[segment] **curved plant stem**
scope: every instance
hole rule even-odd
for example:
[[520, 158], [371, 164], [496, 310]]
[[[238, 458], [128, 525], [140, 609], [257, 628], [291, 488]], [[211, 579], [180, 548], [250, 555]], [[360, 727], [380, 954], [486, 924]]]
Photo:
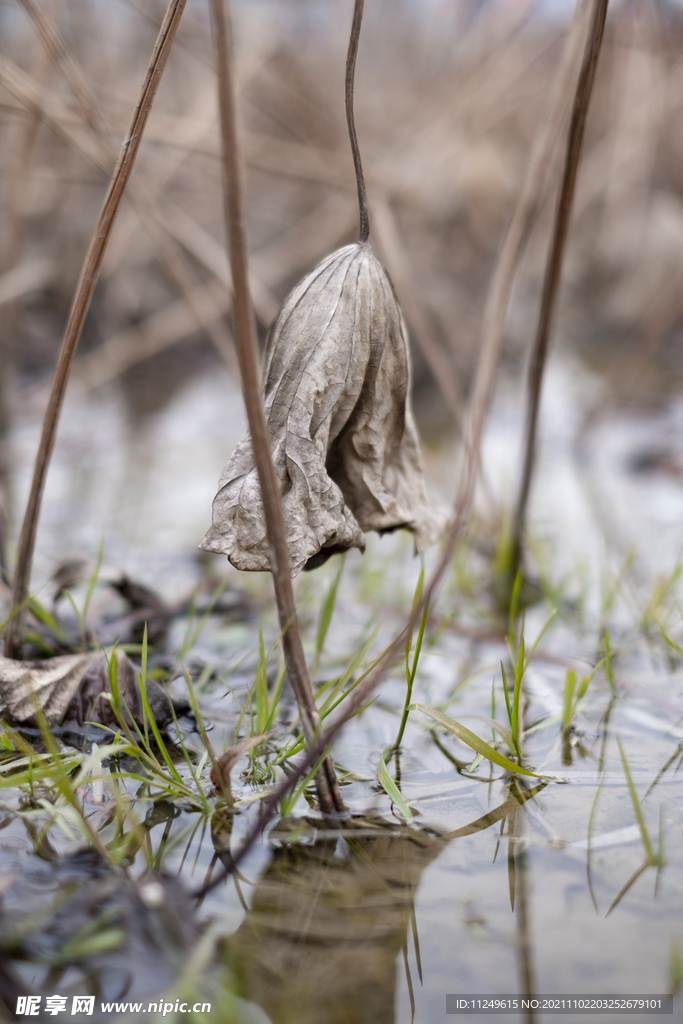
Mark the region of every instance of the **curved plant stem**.
[[[515, 258], [519, 253], [536, 205], [534, 194], [541, 184], [543, 164], [550, 154], [558, 127], [554, 120], [562, 115], [559, 96], [563, 86], [569, 86], [569, 74], [574, 65], [577, 41], [574, 34], [580, 29], [575, 20], [566, 43], [556, 96], [552, 102], [548, 118], [535, 147], [522, 194], [506, 237], [487, 303], [488, 318], [484, 331], [465, 443], [465, 461], [454, 505], [453, 515], [441, 558], [419, 601], [412, 609], [409, 619], [385, 650], [381, 661], [345, 702], [345, 710], [307, 752], [306, 758], [292, 768], [291, 774], [262, 801], [259, 819], [249, 830], [235, 856], [235, 866], [241, 862], [257, 841], [266, 823], [276, 812], [279, 804], [304, 776], [325, 749], [366, 702], [387, 671], [397, 660], [406, 637], [412, 634], [419, 619], [441, 584], [464, 537], [473, 501], [480, 449], [492, 392], [503, 324], [499, 325], [499, 318], [504, 315], [514, 274]], [[222, 883], [232, 871], [224, 870], [195, 894], [199, 898]]]
[[524, 460], [513, 525], [510, 578], [514, 579], [520, 564], [530, 486], [534, 468], [538, 417], [543, 377], [556, 303], [587, 116], [603, 36], [608, 4], [608, 0], [593, 0], [590, 29], [586, 41], [581, 68], [575, 92], [566, 148], [563, 177], [559, 193], [551, 241], [547, 259], [537, 333], [531, 355], [528, 373]]
[[87, 254], [66, 328], [44, 419], [29, 498], [20, 537], [12, 593], [12, 610], [14, 614], [5, 631], [5, 656], [14, 658], [20, 655], [24, 637], [26, 609], [37, 529], [44, 488], [70, 371], [116, 216], [135, 161], [149, 113], [187, 0], [170, 0], [147, 70], [141, 91], [104, 202]]
[[[300, 634], [293, 594], [290, 561], [280, 495], [280, 487], [272, 461], [271, 444], [262, 399], [262, 385], [257, 352], [256, 326], [249, 288], [246, 232], [242, 188], [242, 163], [238, 137], [232, 36], [228, 0], [210, 0], [212, 23], [218, 78], [226, 227], [233, 284], [235, 337], [245, 406], [262, 497], [267, 534], [270, 544], [272, 573], [287, 669], [300, 713], [304, 735], [309, 746], [315, 742], [320, 724]], [[331, 760], [327, 756], [315, 778], [321, 810], [328, 815], [344, 811], [343, 804]]]
[[504, 237], [485, 303], [481, 336], [481, 355], [477, 368], [471, 404], [475, 430], [487, 415], [491, 402], [512, 288], [520, 258], [540, 204], [548, 163], [559, 136], [563, 114], [568, 101], [568, 94], [578, 73], [578, 63], [584, 38], [588, 0], [577, 0], [573, 17], [567, 33], [557, 77], [544, 120], [535, 139], [522, 187]]
[[345, 86], [346, 117], [353, 158], [357, 186], [360, 222], [359, 235], [359, 242], [364, 243], [368, 241], [370, 230], [365, 183], [355, 124], [354, 107], [354, 89], [356, 61], [364, 6], [364, 0], [354, 0], [354, 12], [347, 56]]

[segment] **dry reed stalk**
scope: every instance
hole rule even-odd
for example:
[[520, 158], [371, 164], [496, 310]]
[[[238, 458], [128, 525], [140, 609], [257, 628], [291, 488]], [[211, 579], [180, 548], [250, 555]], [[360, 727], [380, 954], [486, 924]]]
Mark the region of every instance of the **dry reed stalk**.
[[[196, 319], [187, 301], [183, 298], [170, 303], [140, 323], [112, 336], [92, 350], [79, 357], [74, 363], [71, 381], [84, 389], [96, 388], [119, 376], [130, 368], [188, 337], [196, 330]], [[213, 280], [204, 285], [196, 285], [193, 289], [191, 295], [193, 305], [202, 305], [205, 318], [212, 317], [217, 323], [231, 311], [231, 296], [224, 282]], [[229, 357], [234, 361], [234, 349]]]
[[[224, 178], [226, 232], [229, 243], [233, 288], [234, 331], [240, 369], [242, 388], [261, 492], [267, 533], [270, 545], [273, 581], [283, 639], [283, 648], [289, 676], [297, 702], [305, 737], [309, 747], [315, 746], [320, 724], [301, 639], [293, 593], [290, 562], [278, 481], [274, 469], [262, 397], [255, 322], [249, 287], [247, 245], [242, 192], [242, 170], [235, 96], [233, 46], [229, 0], [211, 0], [210, 6], [218, 80], [222, 159]], [[344, 808], [331, 759], [328, 755], [315, 778], [321, 811], [328, 816], [343, 812]]]
[[524, 460], [513, 524], [510, 555], [510, 580], [514, 580], [520, 565], [529, 494], [535, 459], [538, 416], [543, 378], [557, 296], [588, 109], [604, 32], [608, 0], [593, 0], [590, 27], [584, 50], [581, 68], [575, 92], [567, 140], [564, 168], [546, 266], [537, 332], [530, 358], [527, 389], [527, 407], [524, 444]]
[[11, 579], [7, 557], [8, 522], [3, 508], [0, 504], [0, 583], [7, 585]]
[[386, 198], [373, 201], [373, 222], [383, 257], [395, 287], [403, 309], [415, 333], [416, 338], [444, 400], [450, 415], [460, 435], [464, 435], [464, 414], [462, 398], [452, 365], [434, 333], [427, 311], [417, 295], [413, 282], [413, 276], [404, 247], [401, 241], [394, 214]]
[[509, 295], [518, 257], [538, 200], [535, 190], [540, 189], [545, 163], [552, 149], [559, 130], [566, 88], [573, 76], [584, 23], [583, 13], [577, 9], [567, 38], [556, 89], [533, 150], [524, 185], [505, 239], [487, 301], [488, 318], [485, 323], [476, 383], [472, 398], [465, 449], [467, 454], [443, 554], [408, 621], [386, 650], [382, 662], [353, 693], [345, 703], [344, 711], [307, 752], [306, 759], [294, 769], [292, 775], [277, 787], [262, 804], [260, 818], [247, 834], [230, 867], [225, 868], [195, 894], [200, 899], [220, 884], [239, 864], [257, 841], [263, 827], [276, 812], [279, 803], [294, 787], [370, 697], [382, 678], [403, 653], [403, 640], [414, 628], [428, 602], [432, 601], [464, 537], [473, 501], [481, 443], [490, 401]]
[[33, 112], [72, 148], [99, 169], [103, 170], [98, 150], [94, 145], [91, 135], [82, 130], [81, 119], [77, 117], [54, 95], [49, 92], [45, 93], [33, 78], [9, 60], [5, 55], [0, 60], [0, 83], [21, 104]]
[[[205, 318], [213, 317], [217, 320], [230, 312], [232, 282], [224, 248], [179, 208], [164, 200], [161, 205], [167, 229], [217, 280], [192, 287], [190, 296], [169, 303], [134, 326], [113, 335], [92, 351], [78, 357], [73, 366], [72, 381], [86, 388], [95, 388], [118, 376], [138, 363], [181, 341], [196, 329], [197, 322], [191, 311], [194, 304], [203, 305]], [[258, 318], [269, 325], [279, 308], [270, 287], [279, 285], [283, 265], [288, 266], [288, 273], [295, 272], [307, 265], [319, 255], [318, 237], [341, 235], [348, 229], [350, 221], [348, 204], [335, 195], [255, 255], [250, 270], [251, 294]], [[22, 393], [34, 400], [44, 391], [40, 383], [26, 388]], [[0, 303], [2, 299], [2, 283], [0, 279]]]
[[25, 630], [26, 604], [29, 594], [30, 578], [39, 516], [46, 478], [55, 441], [57, 428], [72, 363], [95, 287], [113, 225], [137, 155], [148, 116], [187, 0], [170, 0], [147, 70], [141, 91], [87, 254], [66, 328], [44, 419], [28, 503], [21, 532], [12, 590], [12, 618], [5, 631], [5, 657], [20, 657]]
[[368, 241], [370, 229], [364, 176], [355, 124], [354, 100], [355, 70], [364, 6], [364, 0], [354, 0], [353, 18], [346, 64], [345, 91], [345, 98], [346, 116], [354, 166], [357, 187], [359, 214], [359, 242], [364, 243]]
[[646, 224], [654, 165], [657, 158], [657, 141], [665, 105], [665, 78], [661, 50], [657, 43], [656, 26], [648, 23], [649, 6], [641, 3], [622, 7], [617, 25], [625, 20], [623, 40], [620, 31], [614, 45], [617, 52], [612, 83], [611, 154], [606, 163], [606, 183], [595, 241], [595, 250], [601, 264], [612, 271], [627, 261], [635, 261]]
[[[232, 281], [225, 251], [215, 240], [180, 209], [165, 201], [160, 205], [166, 216], [166, 229], [217, 279], [204, 285], [195, 285], [182, 300], [173, 301], [134, 326], [112, 336], [92, 351], [79, 357], [74, 364], [73, 377], [86, 387], [94, 388], [114, 378], [138, 363], [187, 337], [196, 329], [196, 318], [191, 314], [192, 306], [198, 303], [203, 306], [205, 320], [213, 316], [217, 320], [231, 311]], [[308, 264], [319, 255], [319, 237], [345, 233], [350, 222], [348, 205], [335, 196], [263, 249], [254, 256], [250, 270], [250, 281], [252, 300], [259, 320], [268, 326], [277, 313], [278, 305], [269, 287], [279, 285], [283, 264], [291, 274]], [[41, 389], [39, 385], [26, 389], [33, 395]]]
[[[8, 274], [18, 269], [24, 247], [27, 222], [27, 197], [30, 172], [35, 157], [40, 119], [34, 110], [24, 110], [19, 129], [20, 135], [17, 158], [12, 169], [10, 188], [10, 200], [8, 204], [9, 224], [1, 259], [3, 282]], [[20, 291], [14, 294], [0, 313], [0, 514], [4, 514], [8, 521], [12, 514], [13, 498], [7, 446], [11, 420], [11, 393], [16, 384], [15, 377], [15, 336], [20, 314]], [[33, 58], [33, 77], [42, 91], [46, 90], [49, 71], [49, 65], [42, 47], [37, 46]]]
[[[261, 133], [244, 130], [243, 137], [246, 165], [276, 174], [324, 184], [339, 190], [348, 191], [351, 187], [346, 167], [347, 153], [338, 150], [326, 149], [309, 144], [273, 138]], [[155, 118], [155, 124], [148, 129], [147, 137], [167, 148], [219, 156], [219, 148], [213, 139], [204, 137], [203, 131], [194, 138], [184, 137], [183, 128], [190, 134], [187, 116], [164, 115]], [[212, 123], [207, 121], [207, 128]]]
[[[155, 194], [177, 167], [178, 161], [165, 162], [153, 186], [148, 182], [133, 184], [129, 190], [135, 211], [150, 238], [157, 257], [199, 326], [205, 330], [230, 368], [234, 368], [234, 352], [230, 338], [220, 321], [225, 309], [217, 316], [216, 303], [211, 301], [211, 289], [195, 286], [179, 254], [168, 243], [168, 236], [185, 247], [222, 281], [226, 274], [217, 272], [214, 260], [205, 258], [207, 243], [214, 241], [169, 200], [159, 205]], [[86, 357], [94, 380], [101, 383], [191, 332], [194, 327], [181, 312], [176, 322], [168, 326], [168, 315], [178, 313], [178, 305], [172, 304], [167, 310], [152, 316], [149, 331], [142, 327], [124, 333], [120, 336], [121, 352], [115, 352], [115, 338], [102, 351]], [[96, 141], [99, 159], [88, 153], [97, 166], [106, 166], [111, 151], [89, 85], [65, 44], [54, 22], [30, 0], [21, 0], [28, 12], [45, 47], [77, 101], [83, 121], [89, 132], [89, 137]], [[263, 321], [269, 323], [278, 308], [261, 284], [256, 290], [257, 308]], [[291, 263], [292, 240], [288, 237], [268, 250], [272, 261], [280, 269], [282, 265], [282, 244], [286, 246]], [[183, 135], [203, 133], [205, 128], [188, 118]], [[129, 344], [136, 338], [144, 340], [136, 356]], [[69, 114], [63, 110], [60, 120], [63, 134]], [[307, 240], [311, 238], [311, 225], [302, 223]], [[58, 111], [51, 111], [50, 120], [54, 121]], [[340, 204], [337, 198], [334, 204], [336, 212]], [[348, 219], [344, 215], [344, 228]], [[221, 249], [226, 270], [225, 256]]]
[[472, 502], [477, 475], [480, 470], [480, 454], [483, 432], [492, 401], [497, 369], [501, 354], [507, 315], [514, 281], [523, 251], [542, 201], [548, 165], [559, 136], [568, 94], [577, 75], [577, 63], [587, 29], [588, 0], [577, 0], [565, 41], [557, 77], [544, 119], [534, 141], [521, 190], [505, 234], [487, 294], [482, 321], [480, 353], [469, 405], [469, 426], [460, 501]]
[[[170, 244], [165, 219], [156, 206], [154, 190], [144, 182], [132, 183], [128, 191], [138, 218], [148, 236], [157, 259], [189, 308], [199, 326], [208, 334], [219, 354], [232, 370], [236, 369], [231, 339], [220, 318], [213, 316], [203, 303], [197, 301], [192, 277], [176, 244]], [[63, 39], [55, 22], [31, 0], [20, 0], [32, 20], [39, 38], [76, 101], [83, 121], [91, 136], [95, 140], [103, 166], [108, 166], [115, 154], [103, 129], [103, 120], [97, 108], [97, 103], [86, 79]]]

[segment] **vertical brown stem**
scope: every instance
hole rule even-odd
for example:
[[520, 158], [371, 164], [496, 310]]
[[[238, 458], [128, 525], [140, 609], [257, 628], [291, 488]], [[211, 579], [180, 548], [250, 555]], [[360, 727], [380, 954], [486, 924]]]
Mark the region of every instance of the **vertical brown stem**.
[[357, 186], [360, 224], [359, 233], [359, 242], [364, 243], [368, 240], [370, 230], [365, 183], [355, 125], [354, 100], [355, 69], [364, 5], [364, 0], [354, 0], [354, 8], [352, 25], [347, 56], [345, 86], [346, 117], [353, 158]]
[[[228, 333], [206, 313], [203, 305], [193, 298], [193, 282], [177, 246], [176, 240], [165, 231], [165, 223], [149, 189], [145, 189], [139, 180], [129, 185], [128, 195], [150, 240], [158, 260], [171, 281], [176, 287], [199, 324], [208, 334], [222, 357], [234, 370], [234, 352]], [[106, 123], [99, 115], [95, 99], [81, 70], [72, 57], [53, 20], [32, 0], [21, 0], [45, 48], [77, 102], [82, 117], [98, 147], [104, 167], [114, 156], [106, 130]]]
[[490, 407], [512, 288], [520, 258], [540, 203], [546, 170], [560, 131], [563, 113], [568, 100], [567, 96], [578, 73], [578, 62], [586, 28], [587, 0], [577, 0], [573, 18], [568, 30], [557, 78], [545, 119], [535, 140], [522, 187], [505, 235], [487, 295], [482, 324], [480, 353], [471, 399], [471, 436], [476, 444], [472, 457], [478, 460], [482, 429]]
[[25, 603], [28, 599], [31, 572], [38, 522], [46, 478], [55, 441], [57, 428], [71, 367], [117, 213], [135, 161], [149, 113], [187, 0], [170, 0], [145, 77], [141, 91], [87, 254], [66, 328], [44, 419], [28, 503], [20, 537], [12, 594], [12, 608], [14, 616], [7, 627], [5, 635], [5, 656], [20, 657], [25, 628]]
[[[274, 587], [288, 672], [298, 706], [307, 743], [314, 743], [320, 723], [302, 644], [294, 600], [289, 552], [281, 503], [280, 488], [272, 460], [270, 441], [262, 399], [262, 385], [259, 367], [255, 319], [249, 290], [247, 244], [242, 185], [242, 162], [238, 138], [232, 34], [228, 0], [210, 0], [218, 79], [226, 226], [233, 284], [234, 329], [244, 400], [264, 509]], [[328, 756], [317, 776], [316, 782], [321, 810], [328, 815], [344, 810], [332, 763]]]
[[603, 36], [608, 4], [608, 0], [594, 0], [590, 27], [575, 93], [568, 135], [563, 177], [558, 199], [551, 241], [547, 259], [537, 333], [531, 355], [528, 373], [524, 460], [513, 526], [511, 558], [511, 580], [515, 578], [520, 564], [529, 493], [535, 459], [538, 416], [543, 377], [556, 302], [587, 116]]
[[[0, 517], [4, 512], [7, 530], [14, 513], [12, 479], [9, 451], [12, 409], [12, 395], [16, 388], [16, 332], [20, 322], [22, 299], [16, 298], [0, 309], [0, 507]], [[23, 253], [27, 224], [27, 198], [40, 122], [40, 118], [35, 110], [25, 110], [21, 118], [16, 158], [10, 179], [8, 202], [9, 224], [1, 264], [4, 273], [19, 265]], [[47, 84], [49, 65], [42, 47], [38, 46], [33, 63], [32, 78], [44, 90]], [[7, 565], [3, 562], [0, 569], [7, 576]]]

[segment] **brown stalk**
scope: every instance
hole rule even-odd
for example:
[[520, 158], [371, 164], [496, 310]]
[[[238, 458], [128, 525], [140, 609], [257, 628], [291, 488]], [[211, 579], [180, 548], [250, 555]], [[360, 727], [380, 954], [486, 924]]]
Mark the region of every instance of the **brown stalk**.
[[[205, 284], [193, 286], [188, 297], [172, 301], [137, 324], [110, 337], [91, 352], [78, 356], [73, 367], [71, 381], [85, 388], [95, 388], [116, 377], [138, 363], [179, 342], [197, 328], [191, 307], [198, 304], [204, 308], [204, 320], [221, 318], [231, 311], [232, 282], [224, 248], [180, 209], [165, 199], [160, 208], [164, 211], [166, 228], [215, 278]], [[349, 222], [347, 205], [340, 206], [336, 195], [333, 201], [325, 201], [310, 214], [255, 255], [250, 272], [251, 295], [258, 318], [264, 323], [270, 323], [277, 312], [277, 305], [270, 287], [279, 284], [283, 265], [288, 266], [289, 274], [316, 258], [317, 238], [324, 234], [343, 235]], [[37, 400], [44, 390], [43, 383], [27, 386], [22, 393], [22, 400]]]
[[[169, 246], [165, 220], [157, 209], [152, 191], [138, 182], [130, 185], [129, 194], [138, 217], [146, 231], [156, 256], [169, 278], [177, 288], [197, 322], [211, 338], [217, 350], [231, 369], [235, 369], [231, 340], [220, 319], [207, 314], [203, 305], [195, 301], [192, 277], [175, 243]], [[85, 77], [69, 51], [54, 21], [38, 8], [33, 0], [20, 0], [27, 12], [45, 49], [76, 100], [84, 123], [97, 144], [102, 164], [106, 167], [114, 155], [107, 137], [104, 133], [96, 102]]]
[[[262, 385], [259, 367], [255, 320], [249, 285], [246, 229], [242, 189], [242, 161], [238, 135], [232, 34], [228, 0], [210, 0], [210, 5], [218, 81], [225, 205], [225, 217], [233, 284], [234, 331], [244, 400], [262, 498], [267, 534], [270, 544], [273, 581], [288, 673], [300, 713], [304, 734], [309, 747], [315, 745], [320, 723], [302, 644], [294, 600], [289, 556], [278, 481], [273, 464], [262, 398]], [[315, 779], [321, 811], [328, 816], [342, 812], [344, 808], [331, 759], [327, 756]]]
[[[101, 170], [106, 169], [108, 157], [102, 154], [102, 140], [93, 139], [93, 132], [83, 133], [82, 117], [76, 122], [52, 95], [42, 97], [36, 83], [28, 76], [5, 58], [0, 58], [0, 81], [22, 104], [43, 121], [71, 147], [95, 167]], [[217, 246], [207, 234], [168, 198], [155, 204], [147, 192], [136, 202], [137, 211], [149, 213], [145, 226], [151, 231], [162, 227], [168, 237], [187, 250], [212, 273], [222, 281], [226, 279], [227, 270], [217, 270], [213, 252], [207, 257], [206, 244]], [[260, 285], [255, 295], [258, 299], [257, 310], [264, 320], [270, 320], [277, 310], [272, 297], [267, 289]], [[189, 309], [193, 310], [192, 294], [196, 290], [193, 284], [184, 281], [183, 295]], [[206, 317], [203, 313], [194, 317], [200, 325], [206, 327]], [[215, 342], [219, 351], [225, 354], [225, 346]]]
[[563, 113], [576, 71], [576, 65], [584, 33], [585, 16], [588, 9], [587, 0], [578, 0], [564, 46], [559, 73], [544, 121], [535, 140], [522, 188], [505, 236], [488, 292], [483, 317], [480, 358], [474, 383], [471, 403], [472, 435], [479, 435], [490, 408], [497, 365], [499, 361], [512, 288], [521, 255], [542, 198], [544, 180], [548, 163], [559, 135]]
[[357, 186], [360, 224], [359, 229], [359, 242], [364, 243], [368, 241], [370, 230], [366, 192], [364, 177], [356, 131], [354, 109], [354, 90], [356, 61], [361, 28], [364, 4], [364, 0], [354, 0], [354, 9], [346, 65], [345, 92], [346, 115], [348, 130], [352, 152]]
[[428, 314], [413, 285], [413, 276], [404, 250], [402, 246], [395, 216], [387, 200], [383, 198], [373, 202], [373, 220], [376, 234], [386, 266], [397, 292], [408, 321], [415, 332], [418, 342], [458, 432], [462, 436], [464, 432], [464, 417], [462, 397], [452, 365], [433, 331]]
[[[18, 154], [12, 170], [8, 208], [9, 222], [2, 259], [3, 276], [19, 266], [24, 248], [27, 223], [27, 190], [31, 177], [30, 173], [35, 156], [40, 120], [34, 110], [23, 110], [19, 127]], [[7, 521], [12, 517], [13, 495], [7, 447], [11, 421], [11, 396], [15, 380], [15, 335], [21, 307], [20, 293], [7, 303], [0, 313], [0, 516], [5, 511]], [[41, 90], [46, 91], [49, 72], [49, 64], [41, 47], [37, 46], [33, 61], [33, 76]]]
[[87, 254], [66, 328], [44, 419], [28, 503], [20, 537], [12, 591], [12, 609], [14, 616], [6, 628], [5, 639], [5, 656], [16, 657], [20, 656], [25, 630], [25, 604], [28, 598], [31, 572], [38, 522], [46, 478], [55, 441], [57, 428], [71, 367], [117, 213], [137, 155], [145, 125], [187, 0], [170, 0], [145, 77], [141, 91]]
[[590, 28], [586, 41], [580, 73], [576, 87], [568, 134], [563, 176], [559, 194], [550, 246], [547, 258], [538, 326], [529, 366], [527, 388], [527, 413], [526, 418], [523, 467], [513, 524], [510, 579], [514, 579], [520, 566], [530, 487], [535, 461], [538, 415], [543, 378], [558, 291], [587, 116], [603, 36], [608, 4], [608, 0], [593, 0]]
[[263, 827], [276, 812], [279, 803], [294, 787], [343, 729], [347, 723], [367, 702], [382, 678], [402, 654], [404, 637], [412, 630], [443, 580], [464, 537], [473, 501], [480, 447], [489, 406], [504, 323], [516, 262], [537, 203], [536, 191], [541, 184], [545, 162], [552, 150], [564, 104], [562, 94], [572, 72], [583, 22], [577, 11], [566, 42], [557, 88], [545, 122], [536, 143], [523, 188], [501, 252], [488, 299], [488, 327], [484, 332], [465, 444], [466, 458], [454, 506], [454, 513], [442, 557], [409, 620], [394, 638], [381, 663], [351, 695], [343, 712], [307, 752], [307, 756], [261, 805], [261, 816], [247, 834], [230, 867], [225, 868], [196, 894], [200, 898], [220, 884], [238, 865], [257, 841]]
[[[78, 357], [74, 364], [72, 378], [73, 383], [85, 388], [96, 388], [120, 375], [140, 362], [181, 341], [196, 330], [197, 322], [192, 310], [196, 306], [201, 306], [206, 320], [221, 321], [230, 309], [230, 294], [224, 282], [212, 279], [207, 284], [197, 285], [191, 291], [192, 305], [184, 298], [173, 301], [139, 323], [112, 336], [92, 350]], [[234, 348], [229, 357], [234, 365]]]

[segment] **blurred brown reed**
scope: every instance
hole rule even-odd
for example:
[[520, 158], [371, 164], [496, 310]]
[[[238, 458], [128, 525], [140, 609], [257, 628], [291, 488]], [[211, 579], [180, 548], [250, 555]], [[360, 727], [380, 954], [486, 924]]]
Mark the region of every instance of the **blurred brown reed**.
[[509, 588], [511, 595], [521, 560], [528, 502], [536, 456], [538, 421], [543, 381], [558, 295], [588, 112], [603, 39], [609, 0], [593, 0], [590, 25], [586, 38], [582, 63], [575, 91], [567, 139], [563, 173], [558, 193], [552, 233], [546, 262], [537, 330], [529, 359], [523, 463], [514, 515], [511, 551]]
[[12, 616], [5, 629], [4, 643], [5, 657], [20, 658], [24, 639], [26, 613], [35, 544], [45, 484], [70, 371], [93, 295], [113, 225], [134, 165], [144, 129], [187, 0], [170, 0], [144, 77], [143, 82], [95, 228], [78, 282], [61, 346], [34, 465], [30, 492], [22, 525], [12, 583]]
[[[426, 435], [438, 438], [471, 391], [482, 333], [493, 329], [486, 299], [496, 259], [522, 188], [530, 152], [556, 72], [566, 26], [532, 16], [527, 5], [483, 3], [476, 14], [443, 24], [398, 3], [388, 23], [382, 4], [368, 12], [356, 97], [368, 192], [377, 238], [408, 318], [415, 346], [415, 411]], [[647, 0], [627, 0], [610, 15], [592, 106], [558, 311], [556, 352], [569, 349], [603, 374], [606, 399], [651, 402], [679, 387], [683, 369], [683, 288], [683, 180], [680, 175], [683, 21], [676, 9]], [[114, 145], [152, 27], [149, 15], [111, 5], [89, 6], [87, 19], [74, 18], [73, 0], [39, 8], [58, 28], [93, 102], [95, 121], [40, 50], [29, 20], [1, 9], [0, 97], [4, 171], [1, 179], [4, 239], [10, 219], [21, 207], [25, 242], [20, 251], [4, 243], [0, 287], [22, 295], [21, 316], [3, 342], [4, 359], [15, 363], [21, 386], [35, 388], [55, 366], [58, 325], [66, 315], [95, 203], [104, 190], [103, 144]], [[219, 239], [220, 177], [208, 13], [198, 8], [183, 28], [140, 153], [137, 206], [125, 200], [74, 368], [74, 379], [95, 388], [120, 377], [125, 390], [141, 362], [161, 359], [164, 347], [185, 341], [197, 351], [207, 333], [226, 340], [229, 274]], [[353, 239], [356, 218], [353, 174], [344, 121], [342, 24], [333, 10], [307, 28], [291, 4], [281, 3], [277, 19], [263, 20], [255, 3], [237, 6], [238, 80], [244, 111], [254, 302], [262, 334], [294, 280], [334, 247]], [[542, 180], [557, 180], [557, 150], [531, 199], [538, 215], [522, 257], [512, 260], [516, 280], [507, 317], [501, 301], [495, 316], [505, 367], [519, 373], [524, 364], [537, 308], [552, 210]], [[177, 257], [183, 269], [175, 273], [168, 260]], [[104, 41], [101, 54], [91, 45], [94, 37]], [[140, 231], [142, 216], [157, 226]]]

